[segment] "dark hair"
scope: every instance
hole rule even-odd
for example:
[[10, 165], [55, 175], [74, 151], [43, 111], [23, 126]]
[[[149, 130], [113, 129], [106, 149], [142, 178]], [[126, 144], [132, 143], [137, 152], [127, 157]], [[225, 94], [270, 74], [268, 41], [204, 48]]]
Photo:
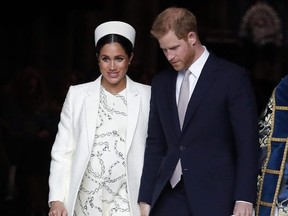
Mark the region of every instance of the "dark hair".
[[116, 34], [109, 34], [102, 37], [102, 38], [98, 40], [96, 47], [96, 54], [99, 55], [100, 51], [104, 45], [108, 44], [109, 43], [116, 42], [120, 44], [123, 48], [128, 56], [131, 57], [131, 56], [133, 52], [133, 46], [131, 42], [126, 38], [120, 35]]

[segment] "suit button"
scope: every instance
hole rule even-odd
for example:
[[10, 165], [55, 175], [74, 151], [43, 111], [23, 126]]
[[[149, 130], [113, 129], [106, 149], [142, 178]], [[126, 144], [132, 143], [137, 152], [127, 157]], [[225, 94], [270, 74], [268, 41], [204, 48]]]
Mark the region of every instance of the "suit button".
[[184, 146], [180, 146], [180, 149], [181, 151], [186, 149], [185, 148]]

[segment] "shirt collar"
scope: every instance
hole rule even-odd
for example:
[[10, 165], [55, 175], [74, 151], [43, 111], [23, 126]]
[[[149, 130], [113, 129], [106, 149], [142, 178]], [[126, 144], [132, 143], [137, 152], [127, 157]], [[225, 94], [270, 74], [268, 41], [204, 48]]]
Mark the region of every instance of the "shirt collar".
[[205, 48], [207, 47], [203, 46], [204, 50], [204, 51], [201, 55], [189, 68], [189, 69], [193, 75], [197, 78], [199, 77], [203, 68], [205, 63], [209, 56], [209, 51]]

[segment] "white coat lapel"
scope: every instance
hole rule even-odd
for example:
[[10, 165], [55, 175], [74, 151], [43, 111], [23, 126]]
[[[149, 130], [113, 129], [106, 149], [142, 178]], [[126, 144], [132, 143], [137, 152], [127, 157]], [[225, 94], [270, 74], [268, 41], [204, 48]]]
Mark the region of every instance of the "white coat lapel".
[[126, 147], [127, 145], [126, 152], [126, 156], [131, 146], [135, 131], [137, 124], [138, 117], [140, 108], [140, 96], [138, 91], [133, 81], [127, 76], [127, 87], [126, 85], [127, 91], [127, 114], [128, 112], [127, 128]]
[[100, 87], [101, 83], [100, 83], [102, 75], [94, 81], [88, 91], [88, 95], [85, 102], [86, 104], [86, 113], [87, 131], [89, 148], [90, 150], [93, 145], [95, 134], [97, 120], [97, 116], [99, 107], [100, 93]]

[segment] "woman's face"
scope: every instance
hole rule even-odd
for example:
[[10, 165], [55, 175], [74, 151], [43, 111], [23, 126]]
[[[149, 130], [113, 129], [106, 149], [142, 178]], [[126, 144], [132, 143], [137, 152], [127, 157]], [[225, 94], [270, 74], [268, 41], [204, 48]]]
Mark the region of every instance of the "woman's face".
[[101, 72], [103, 76], [102, 83], [102, 85], [106, 88], [116, 88], [120, 90], [124, 89], [126, 86], [126, 80], [125, 76], [128, 69], [129, 64], [133, 56], [133, 55], [129, 58], [127, 54], [120, 44], [116, 42], [112, 42], [112, 43], [105, 44], [100, 51], [98, 58], [99, 66]]

